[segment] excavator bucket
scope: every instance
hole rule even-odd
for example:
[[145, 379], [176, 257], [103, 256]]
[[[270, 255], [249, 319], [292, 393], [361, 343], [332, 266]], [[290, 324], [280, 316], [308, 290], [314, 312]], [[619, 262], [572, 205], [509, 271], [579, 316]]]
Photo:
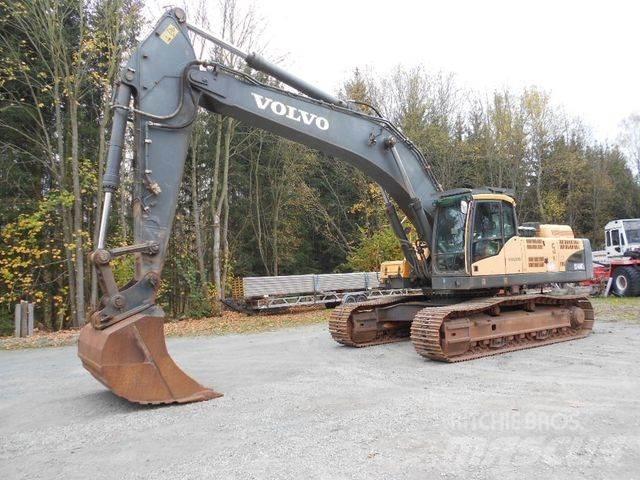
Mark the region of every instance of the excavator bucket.
[[138, 314], [102, 330], [96, 329], [90, 323], [82, 328], [79, 339], [78, 354], [85, 368], [98, 380], [117, 395], [133, 402], [144, 404], [158, 404], [181, 403], [204, 401], [222, 396], [223, 395], [199, 384], [179, 368], [168, 353], [165, 341], [162, 317]]

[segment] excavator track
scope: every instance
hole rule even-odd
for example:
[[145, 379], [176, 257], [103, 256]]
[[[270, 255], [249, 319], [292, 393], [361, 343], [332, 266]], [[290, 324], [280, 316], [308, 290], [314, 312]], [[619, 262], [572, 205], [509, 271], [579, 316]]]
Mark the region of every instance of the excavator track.
[[406, 340], [409, 336], [409, 331], [408, 327], [403, 329], [379, 330], [368, 338], [355, 338], [353, 326], [353, 315], [357, 313], [371, 311], [377, 308], [391, 306], [409, 300], [415, 299], [415, 296], [397, 296], [378, 299], [359, 303], [344, 305], [335, 308], [330, 316], [329, 325], [329, 330], [333, 339], [337, 342], [344, 345], [354, 347], [364, 347]]
[[582, 296], [556, 296], [539, 294], [475, 299], [451, 305], [423, 308], [414, 318], [411, 328], [411, 340], [417, 352], [423, 357], [442, 362], [458, 362], [587, 337], [593, 328], [594, 314], [590, 301]]

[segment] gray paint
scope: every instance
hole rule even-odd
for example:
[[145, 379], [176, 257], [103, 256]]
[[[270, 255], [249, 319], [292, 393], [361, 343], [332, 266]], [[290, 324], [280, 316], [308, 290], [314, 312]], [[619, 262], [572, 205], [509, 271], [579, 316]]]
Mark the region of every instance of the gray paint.
[[[190, 86], [184, 79], [184, 71], [196, 57], [186, 29], [169, 11], [161, 18], [154, 30], [140, 45], [132, 56], [123, 72], [122, 81], [130, 85], [134, 92], [135, 108], [143, 113], [135, 115], [136, 144], [137, 148], [136, 185], [134, 204], [138, 203], [140, 208], [134, 208], [134, 240], [136, 244], [154, 241], [161, 246], [157, 255], [141, 255], [142, 262], [136, 276], [140, 278], [149, 271], [161, 272], [175, 212], [193, 120], [198, 109]], [[178, 29], [178, 33], [168, 45], [160, 36], [171, 25]], [[149, 187], [154, 183], [158, 185], [159, 191]]]
[[493, 288], [503, 288], [513, 286], [521, 286], [525, 285], [532, 286], [551, 283], [559, 283], [578, 282], [590, 279], [592, 275], [585, 270], [582, 271], [526, 274], [492, 275], [470, 276], [446, 276], [434, 275], [432, 278], [432, 288], [435, 290], [471, 290]]
[[[433, 201], [440, 189], [428, 170], [426, 160], [415, 152], [411, 143], [403, 137], [399, 138], [399, 132], [386, 120], [264, 85], [237, 75], [225, 69], [218, 68], [214, 71], [200, 71], [194, 68], [189, 72], [189, 79], [194, 88], [203, 93], [199, 104], [214, 112], [233, 117], [286, 138], [319, 150], [328, 155], [336, 157], [357, 167], [379, 184], [394, 199], [416, 227], [420, 227], [416, 214], [411, 207], [411, 186], [427, 213], [433, 213]], [[325, 130], [292, 119], [285, 115], [278, 115], [270, 107], [274, 104], [282, 104], [296, 109], [291, 115], [295, 117], [299, 110], [328, 119], [329, 128]], [[388, 137], [395, 137], [399, 140], [395, 147], [403, 163], [411, 184], [409, 188], [405, 185], [402, 173], [395, 161], [391, 150], [384, 145]], [[259, 109], [253, 94], [272, 101], [266, 109]], [[426, 231], [424, 241], [430, 240]]]

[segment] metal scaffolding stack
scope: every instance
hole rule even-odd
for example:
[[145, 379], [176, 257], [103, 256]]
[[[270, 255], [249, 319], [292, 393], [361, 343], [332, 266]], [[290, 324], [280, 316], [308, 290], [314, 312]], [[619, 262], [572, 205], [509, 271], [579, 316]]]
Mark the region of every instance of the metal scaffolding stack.
[[225, 301], [226, 305], [238, 310], [250, 311], [273, 310], [296, 306], [308, 306], [318, 304], [333, 306], [343, 303], [361, 302], [368, 299], [391, 295], [403, 295], [419, 292], [414, 290], [404, 289], [390, 289], [381, 284], [377, 272], [356, 272], [353, 273], [315, 274], [280, 276], [248, 277], [235, 280], [233, 284], [233, 298]]

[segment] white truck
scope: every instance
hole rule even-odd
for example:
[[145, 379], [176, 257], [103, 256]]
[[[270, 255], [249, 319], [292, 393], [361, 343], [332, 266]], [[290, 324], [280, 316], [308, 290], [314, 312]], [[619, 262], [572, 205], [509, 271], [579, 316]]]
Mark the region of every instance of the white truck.
[[593, 258], [595, 263], [594, 274], [598, 280], [607, 280], [606, 294], [610, 291], [614, 294], [620, 296], [640, 296], [640, 218], [633, 219], [619, 219], [608, 222], [605, 226], [605, 250], [593, 252]]

